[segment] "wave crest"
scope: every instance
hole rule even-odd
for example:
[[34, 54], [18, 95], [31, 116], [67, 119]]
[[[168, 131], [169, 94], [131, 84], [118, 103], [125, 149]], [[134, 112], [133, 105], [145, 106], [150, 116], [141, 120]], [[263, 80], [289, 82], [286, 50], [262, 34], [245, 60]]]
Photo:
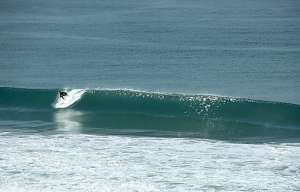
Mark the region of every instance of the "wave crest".
[[[245, 134], [245, 130], [248, 130], [248, 135], [255, 134], [264, 135], [265, 129], [271, 130], [275, 133], [279, 130], [290, 130], [290, 135], [300, 135], [300, 106], [295, 104], [254, 100], [246, 99], [204, 95], [164, 94], [122, 89], [115, 89], [111, 90], [107, 89], [101, 90], [88, 90], [83, 97], [73, 109], [91, 114], [88, 121], [85, 122], [94, 126], [106, 122], [107, 126], [113, 125], [117, 126], [117, 122], [122, 122], [118, 126], [131, 122], [127, 126], [158, 127], [162, 129], [168, 129], [165, 127], [177, 127], [177, 130], [182, 128], [187, 129], [199, 129], [217, 133], [217, 130], [222, 130], [222, 134], [229, 134], [234, 130], [234, 135]], [[57, 90], [37, 89], [7, 88], [0, 88], [0, 107], [8, 108], [11, 107], [49, 110], [55, 112], [51, 105], [56, 98]], [[146, 119], [150, 117], [156, 117], [151, 120]]]

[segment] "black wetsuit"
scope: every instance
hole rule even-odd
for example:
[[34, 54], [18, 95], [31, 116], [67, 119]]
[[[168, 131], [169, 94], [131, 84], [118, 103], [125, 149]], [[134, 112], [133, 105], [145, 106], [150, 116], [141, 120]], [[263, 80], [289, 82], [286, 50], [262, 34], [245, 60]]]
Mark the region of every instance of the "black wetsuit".
[[63, 100], [65, 95], [66, 97], [67, 95], [67, 93], [62, 91], [59, 91], [59, 95]]

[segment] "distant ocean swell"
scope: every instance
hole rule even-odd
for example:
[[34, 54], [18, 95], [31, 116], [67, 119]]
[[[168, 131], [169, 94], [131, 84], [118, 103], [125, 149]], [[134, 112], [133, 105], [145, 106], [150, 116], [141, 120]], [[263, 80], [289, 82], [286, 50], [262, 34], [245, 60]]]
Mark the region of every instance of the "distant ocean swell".
[[[227, 139], [245, 137], [267, 137], [300, 138], [300, 106], [295, 104], [252, 100], [246, 99], [215, 96], [200, 95], [167, 94], [146, 92], [122, 89], [118, 90], [100, 89], [88, 90], [79, 102], [71, 109], [57, 110], [52, 107], [52, 103], [55, 101], [57, 90], [12, 88], [2, 87], [0, 90], [0, 103], [1, 113], [0, 119], [13, 121], [15, 117], [24, 121], [42, 120], [55, 124], [53, 117], [58, 114], [75, 112], [80, 113], [80, 117], [73, 117], [73, 120], [80, 122], [83, 128], [82, 132], [100, 132], [104, 130], [108, 133], [113, 132], [118, 134], [122, 133], [127, 134], [163, 136], [181, 136], [215, 138], [223, 138]], [[36, 115], [28, 109], [35, 111], [42, 111]]]

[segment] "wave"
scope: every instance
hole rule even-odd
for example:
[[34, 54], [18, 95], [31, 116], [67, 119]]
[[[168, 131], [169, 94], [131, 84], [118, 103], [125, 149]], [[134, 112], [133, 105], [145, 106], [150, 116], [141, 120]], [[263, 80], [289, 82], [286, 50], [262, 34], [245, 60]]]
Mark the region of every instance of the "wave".
[[[287, 103], [263, 101], [239, 98], [224, 97], [208, 95], [191, 95], [147, 92], [122, 89], [91, 89], [87, 91], [83, 97], [72, 109], [85, 114], [84, 118], [80, 118], [84, 126], [91, 127], [104, 127], [108, 130], [118, 130], [124, 127], [128, 129], [145, 130], [159, 134], [163, 131], [178, 135], [178, 133], [190, 136], [203, 137], [240, 137], [263, 136], [277, 136], [300, 137], [300, 105]], [[58, 110], [52, 108], [52, 104], [56, 97], [58, 90], [52, 89], [31, 89], [2, 87], [0, 90], [0, 108], [9, 108], [43, 110], [50, 111], [50, 113], [58, 113]]]

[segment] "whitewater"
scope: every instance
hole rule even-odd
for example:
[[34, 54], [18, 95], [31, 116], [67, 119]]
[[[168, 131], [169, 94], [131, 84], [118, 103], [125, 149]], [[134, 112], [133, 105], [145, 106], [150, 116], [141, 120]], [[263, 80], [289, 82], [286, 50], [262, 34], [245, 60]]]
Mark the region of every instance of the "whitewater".
[[154, 191], [257, 191], [300, 191], [299, 179], [300, 175], [300, 147], [299, 143], [266, 143], [262, 145], [254, 144], [244, 144], [198, 139], [137, 137], [102, 136], [79, 134], [75, 134], [66, 128], [65, 134], [50, 135], [36, 134], [25, 134], [18, 135], [7, 132], [1, 134], [0, 147], [0, 179], [0, 191], [34, 191]]

